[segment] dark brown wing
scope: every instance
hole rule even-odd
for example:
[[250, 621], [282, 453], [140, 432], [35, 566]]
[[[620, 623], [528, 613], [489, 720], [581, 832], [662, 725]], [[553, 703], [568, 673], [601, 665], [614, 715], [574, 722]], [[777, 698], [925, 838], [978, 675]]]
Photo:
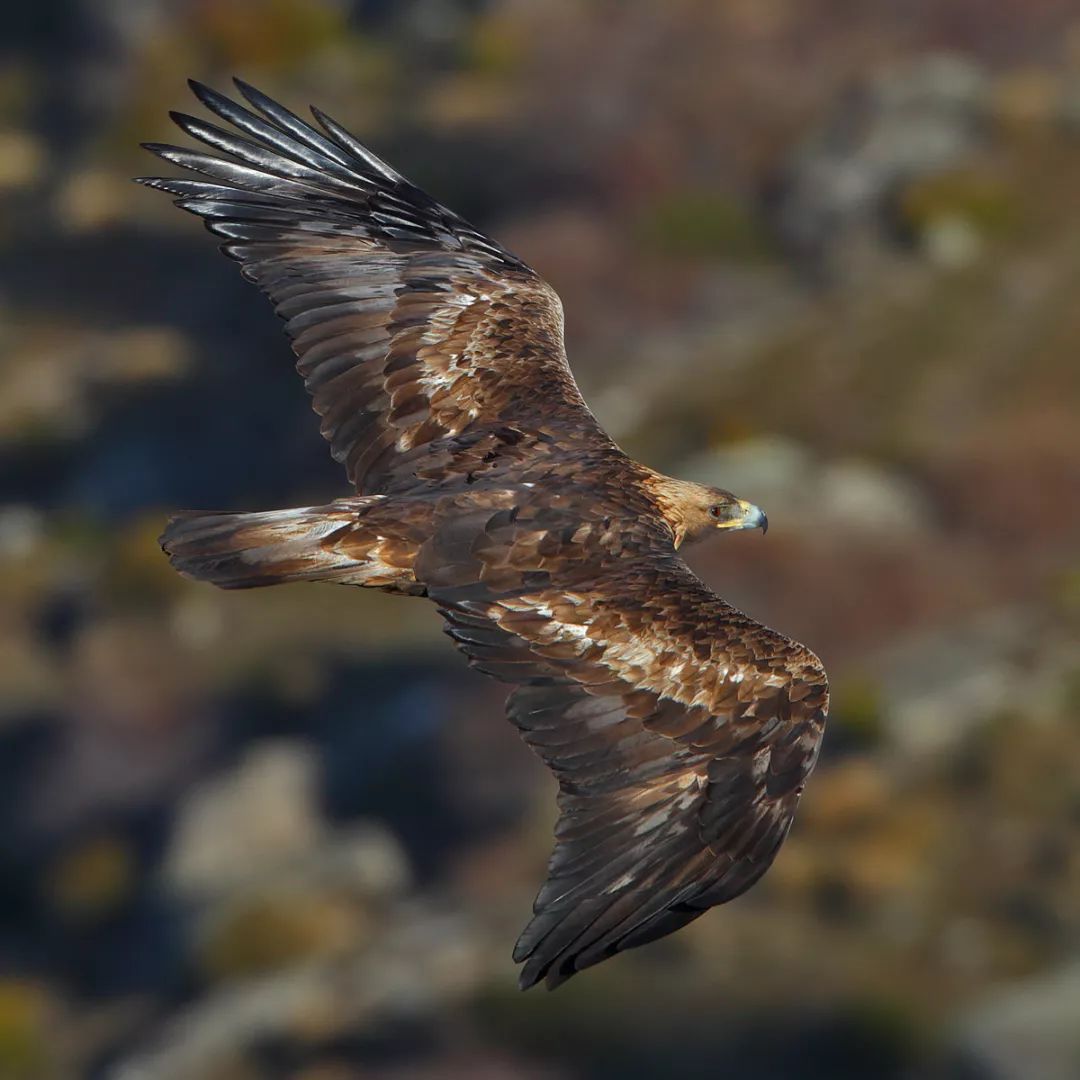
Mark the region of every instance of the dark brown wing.
[[747, 889], [766, 871], [786, 835], [807, 777], [816, 761], [827, 708], [827, 681], [818, 659], [802, 646], [746, 617], [716, 596], [675, 556], [637, 535], [604, 535], [605, 522], [579, 522], [574, 541], [557, 540], [569, 527], [547, 508], [532, 519], [526, 505], [514, 521], [492, 515], [482, 529], [466, 518], [446, 528], [459, 534], [442, 542], [437, 534], [425, 564], [429, 593], [442, 607], [450, 634], [480, 671], [517, 685], [508, 702], [508, 714], [560, 782], [560, 814], [548, 876], [515, 951], [524, 988], [546, 977], [549, 987], [623, 949], [661, 937]]
[[178, 206], [203, 217], [210, 230], [226, 240], [223, 248], [267, 294], [284, 320], [324, 435], [361, 494], [409, 490], [419, 460], [434, 450], [441, 471], [467, 470], [469, 462], [442, 447], [466, 431], [488, 428], [556, 429], [563, 444], [578, 439], [609, 445], [581, 398], [566, 361], [562, 336], [562, 310], [557, 295], [525, 264], [396, 173], [329, 118], [315, 110], [320, 132], [253, 88], [236, 83], [256, 113], [197, 83], [190, 84], [202, 103], [244, 136], [183, 114], [171, 114], [178, 126], [222, 156], [161, 144], [145, 144], [159, 156], [209, 179], [139, 178], [139, 182], [174, 194]]

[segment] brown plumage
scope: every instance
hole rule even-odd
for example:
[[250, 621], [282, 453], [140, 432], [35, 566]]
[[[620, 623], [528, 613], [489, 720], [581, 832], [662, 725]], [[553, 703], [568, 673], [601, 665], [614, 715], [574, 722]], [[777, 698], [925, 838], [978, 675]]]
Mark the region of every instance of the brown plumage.
[[544, 978], [551, 987], [614, 953], [663, 936], [747, 889], [765, 872], [783, 841], [820, 745], [827, 706], [826, 674], [812, 652], [732, 608], [697, 579], [677, 553], [679, 546], [722, 530], [766, 526], [762, 511], [722, 490], [667, 478], [628, 458], [601, 429], [581, 398], [564, 355], [560, 301], [528, 266], [405, 180], [318, 110], [319, 131], [244, 83], [237, 84], [250, 109], [193, 82], [202, 104], [242, 134], [177, 113], [174, 121], [217, 154], [149, 143], [148, 148], [202, 178], [141, 178], [202, 218], [283, 317], [333, 456], [344, 464], [357, 493], [326, 506], [252, 514], [181, 515], [170, 522], [161, 543], [178, 570], [229, 589], [311, 579], [372, 586], [434, 600], [451, 636], [475, 668], [512, 685], [507, 714], [560, 782], [560, 813], [548, 876], [515, 950], [524, 988]]

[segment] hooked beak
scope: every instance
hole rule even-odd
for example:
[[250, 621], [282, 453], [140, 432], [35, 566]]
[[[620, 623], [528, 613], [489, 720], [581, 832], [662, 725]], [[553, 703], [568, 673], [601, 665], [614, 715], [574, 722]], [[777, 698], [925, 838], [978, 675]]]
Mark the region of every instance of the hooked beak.
[[768, 528], [768, 518], [762, 509], [753, 504], [743, 500], [736, 500], [730, 518], [717, 524], [718, 529], [737, 531], [760, 528], [765, 535]]

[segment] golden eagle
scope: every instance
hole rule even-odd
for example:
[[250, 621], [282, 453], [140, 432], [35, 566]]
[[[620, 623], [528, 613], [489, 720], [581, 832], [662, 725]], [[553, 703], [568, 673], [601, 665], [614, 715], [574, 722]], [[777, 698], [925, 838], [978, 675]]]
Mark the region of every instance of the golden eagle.
[[580, 395], [564, 353], [562, 308], [556, 293], [522, 261], [413, 185], [322, 112], [312, 109], [318, 129], [238, 80], [247, 108], [193, 81], [195, 96], [233, 130], [177, 112], [171, 118], [213, 153], [154, 143], [146, 148], [198, 178], [139, 178], [202, 219], [282, 317], [333, 457], [344, 465], [357, 494], [320, 506], [252, 513], [192, 513], [170, 519], [161, 544], [178, 571], [227, 589], [305, 580], [370, 586], [434, 600], [454, 641], [478, 670], [512, 685], [506, 711], [525, 739], [558, 778], [560, 814], [548, 874], [514, 952], [524, 989], [545, 978], [550, 988], [611, 955], [664, 936], [749, 888], [770, 867], [818, 754], [828, 704], [826, 673], [810, 650], [749, 618], [709, 590], [678, 556], [680, 546], [724, 530], [767, 527], [764, 512], [724, 490], [669, 478], [629, 458], [600, 427]]

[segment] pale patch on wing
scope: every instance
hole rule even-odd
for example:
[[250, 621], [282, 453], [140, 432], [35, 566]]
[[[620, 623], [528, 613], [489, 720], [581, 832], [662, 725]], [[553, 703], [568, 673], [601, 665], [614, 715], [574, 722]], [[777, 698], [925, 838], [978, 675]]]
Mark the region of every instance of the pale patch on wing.
[[[441, 344], [452, 332], [461, 314], [461, 310], [480, 302], [487, 303], [492, 299], [490, 293], [485, 291], [458, 291], [447, 293], [444, 298], [443, 305], [432, 314], [420, 339], [425, 345]], [[461, 356], [456, 352], [444, 353], [443, 371], [448, 368]], [[438, 384], [439, 369], [431, 365], [428, 376], [434, 384]], [[440, 381], [445, 385], [447, 381], [445, 378]]]

